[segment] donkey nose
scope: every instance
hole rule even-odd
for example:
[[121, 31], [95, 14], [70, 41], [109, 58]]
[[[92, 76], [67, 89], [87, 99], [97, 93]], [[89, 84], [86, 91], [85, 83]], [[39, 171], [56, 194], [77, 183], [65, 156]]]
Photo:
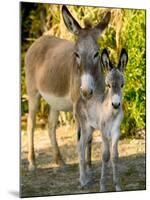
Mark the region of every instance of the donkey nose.
[[120, 107], [120, 103], [113, 103], [112, 101], [112, 104], [113, 108], [118, 109]]
[[93, 89], [87, 89], [89, 90], [85, 89], [82, 89], [81, 87], [81, 94], [82, 94], [84, 98], [88, 99], [92, 97], [93, 93]]

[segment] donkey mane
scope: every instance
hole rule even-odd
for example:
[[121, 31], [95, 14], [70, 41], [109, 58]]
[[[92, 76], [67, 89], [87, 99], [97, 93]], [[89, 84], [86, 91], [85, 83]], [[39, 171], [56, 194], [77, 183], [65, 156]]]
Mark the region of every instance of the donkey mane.
[[92, 28], [92, 24], [90, 20], [86, 18], [85, 20], [84, 18], [84, 26], [86, 29], [91, 28]]

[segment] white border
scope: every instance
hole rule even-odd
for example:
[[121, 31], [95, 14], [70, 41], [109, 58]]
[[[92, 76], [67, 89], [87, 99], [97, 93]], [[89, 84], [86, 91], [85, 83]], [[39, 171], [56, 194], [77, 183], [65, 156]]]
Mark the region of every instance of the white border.
[[[19, 78], [20, 74], [19, 67], [19, 6], [19, 0], [6, 0], [1, 1], [0, 22], [0, 46], [1, 52], [0, 61], [0, 90], [1, 94], [0, 99], [0, 135], [0, 199], [4, 200], [9, 198], [9, 200], [18, 198], [17, 195], [19, 188], [19, 106], [20, 102], [19, 98]], [[49, 199], [47, 198], [56, 199], [86, 199], [111, 198], [111, 200], [118, 198], [125, 199], [136, 198], [136, 200], [141, 200], [146, 198], [150, 192], [150, 180], [148, 175], [150, 174], [150, 154], [149, 156], [150, 138], [148, 132], [150, 124], [150, 116], [148, 111], [150, 107], [150, 99], [149, 95], [150, 89], [150, 77], [148, 76], [150, 73], [150, 29], [149, 31], [150, 23], [150, 8], [149, 0], [96, 0], [82, 0], [78, 1], [64, 0], [56, 0], [58, 1], [50, 0], [37, 0], [34, 2], [40, 2], [68, 4], [89, 5], [98, 6], [115, 7], [134, 8], [138, 8], [147, 9], [147, 191], [126, 192], [120, 193], [93, 194], [83, 195], [78, 195], [50, 197], [40, 197], [35, 199]], [[33, 199], [32, 197], [27, 199]]]

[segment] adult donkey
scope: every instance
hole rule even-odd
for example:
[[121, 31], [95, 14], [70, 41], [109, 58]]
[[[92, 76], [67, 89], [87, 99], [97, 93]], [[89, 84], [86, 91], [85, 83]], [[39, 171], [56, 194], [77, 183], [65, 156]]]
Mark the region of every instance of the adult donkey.
[[36, 113], [40, 97], [41, 95], [46, 100], [50, 107], [48, 121], [49, 133], [51, 140], [55, 161], [58, 165], [63, 165], [64, 163], [61, 157], [56, 138], [56, 127], [58, 119], [59, 111], [72, 111], [75, 107], [77, 101], [81, 93], [84, 99], [89, 99], [92, 95], [95, 88], [95, 81], [101, 73], [101, 70], [99, 66], [99, 46], [97, 42], [98, 37], [107, 26], [109, 22], [111, 14], [108, 12], [100, 23], [93, 28], [88, 24], [85, 28], [81, 28], [77, 21], [72, 16], [68, 10], [64, 5], [62, 8], [62, 13], [63, 19], [68, 30], [77, 36], [77, 40], [75, 44], [69, 41], [51, 36], [42, 36], [33, 43], [27, 52], [25, 60], [25, 66], [27, 89], [29, 105], [29, 110], [27, 126], [28, 146], [28, 152], [29, 170], [33, 170], [35, 167], [34, 144], [34, 133]]

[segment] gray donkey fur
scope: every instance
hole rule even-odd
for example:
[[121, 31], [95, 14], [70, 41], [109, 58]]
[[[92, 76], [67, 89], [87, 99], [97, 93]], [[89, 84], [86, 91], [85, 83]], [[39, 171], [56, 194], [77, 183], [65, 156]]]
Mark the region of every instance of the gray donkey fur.
[[126, 66], [128, 60], [128, 56], [125, 49], [122, 49], [118, 66], [116, 69], [113, 65], [109, 59], [108, 51], [104, 48], [101, 58], [101, 62], [103, 66], [107, 70], [106, 75], [104, 80], [105, 84], [105, 92], [102, 92], [101, 87], [96, 91], [94, 92], [92, 97], [88, 100], [81, 98], [78, 102], [76, 108], [76, 113], [75, 115], [80, 127], [80, 136], [78, 142], [78, 148], [80, 164], [80, 182], [82, 187], [90, 183], [90, 179], [88, 173], [85, 156], [85, 150], [89, 140], [91, 140], [92, 134], [95, 129], [100, 130], [102, 137], [102, 164], [100, 186], [100, 191], [106, 191], [106, 175], [107, 165], [110, 158], [110, 140], [111, 142], [111, 158], [113, 170], [113, 180], [115, 187], [116, 191], [120, 191], [121, 189], [119, 181], [118, 160], [118, 142], [120, 134], [120, 125], [123, 118], [122, 103], [121, 98], [122, 100], [122, 88], [124, 84], [124, 77], [123, 73]]

